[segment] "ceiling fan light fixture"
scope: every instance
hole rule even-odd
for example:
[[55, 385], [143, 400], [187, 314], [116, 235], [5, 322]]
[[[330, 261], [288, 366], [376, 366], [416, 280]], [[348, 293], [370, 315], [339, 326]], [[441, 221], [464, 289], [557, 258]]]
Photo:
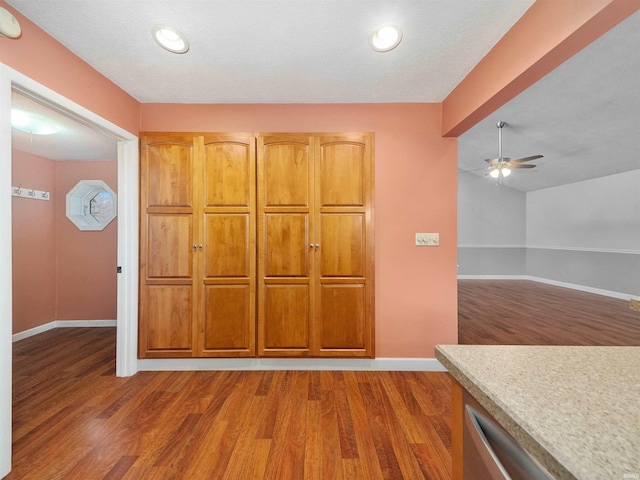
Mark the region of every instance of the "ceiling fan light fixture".
[[179, 54], [186, 53], [189, 49], [189, 45], [185, 37], [178, 31], [170, 27], [160, 25], [162, 26], [157, 26], [152, 29], [152, 34], [155, 41], [163, 48], [173, 53]]
[[511, 169], [506, 166], [499, 165], [494, 167], [489, 171], [489, 175], [493, 178], [497, 179], [501, 177], [508, 177], [511, 173]]
[[369, 37], [369, 44], [372, 49], [377, 52], [386, 52], [392, 50], [398, 46], [402, 39], [402, 31], [399, 26], [389, 24], [378, 26]]
[[485, 161], [489, 163], [488, 171], [488, 175], [495, 179], [507, 177], [512, 174], [511, 170], [512, 168], [525, 169], [535, 168], [535, 165], [525, 164], [526, 162], [543, 157], [543, 155], [534, 155], [513, 160], [511, 158], [503, 156], [502, 145], [502, 129], [507, 125], [506, 122], [500, 121], [495, 124], [498, 129], [498, 157], [493, 159], [485, 159]]

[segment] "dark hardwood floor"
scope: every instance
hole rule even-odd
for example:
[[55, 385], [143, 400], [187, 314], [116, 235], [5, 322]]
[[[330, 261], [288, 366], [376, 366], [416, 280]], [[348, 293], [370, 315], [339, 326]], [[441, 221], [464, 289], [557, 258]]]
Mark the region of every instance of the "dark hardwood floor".
[[628, 301], [530, 281], [512, 280], [458, 280], [458, 294], [459, 344], [567, 345], [640, 345], [640, 312], [629, 310]]
[[5, 479], [189, 479], [294, 480], [313, 479], [424, 479], [451, 479], [451, 441], [450, 380], [446, 373], [412, 372], [292, 371], [144, 372], [128, 378], [115, 378], [115, 329], [105, 328], [55, 329], [13, 344], [13, 471]]

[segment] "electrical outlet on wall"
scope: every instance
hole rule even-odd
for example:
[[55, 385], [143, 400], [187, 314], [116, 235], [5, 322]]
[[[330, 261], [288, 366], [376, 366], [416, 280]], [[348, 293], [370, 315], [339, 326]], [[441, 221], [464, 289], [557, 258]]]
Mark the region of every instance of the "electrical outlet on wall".
[[439, 246], [439, 233], [416, 233], [416, 246]]

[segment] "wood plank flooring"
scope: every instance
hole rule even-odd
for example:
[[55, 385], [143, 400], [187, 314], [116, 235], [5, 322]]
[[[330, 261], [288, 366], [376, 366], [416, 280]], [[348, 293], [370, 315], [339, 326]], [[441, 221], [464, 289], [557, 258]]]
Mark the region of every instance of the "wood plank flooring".
[[627, 301], [531, 281], [509, 280], [458, 280], [458, 327], [460, 344], [568, 345], [640, 345], [640, 312], [629, 310]]
[[141, 372], [130, 378], [115, 378], [115, 329], [105, 328], [57, 329], [14, 343], [13, 402], [13, 470], [5, 479], [137, 479], [239, 479], [244, 480], [419, 479], [442, 480], [451, 479], [451, 388], [448, 374], [431, 372], [276, 371], [169, 372]]

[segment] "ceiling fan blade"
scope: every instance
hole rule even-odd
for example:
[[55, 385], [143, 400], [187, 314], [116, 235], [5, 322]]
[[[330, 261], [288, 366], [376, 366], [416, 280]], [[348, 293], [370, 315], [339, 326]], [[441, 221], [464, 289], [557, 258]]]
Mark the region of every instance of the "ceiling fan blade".
[[536, 166], [537, 165], [526, 164], [528, 165], [522, 164], [516, 164], [511, 166], [508, 168], [515, 169], [526, 169], [535, 168]]
[[488, 168], [492, 168], [490, 167], [483, 167], [479, 168], [471, 169], [467, 170], [463, 170], [459, 169], [458, 172], [459, 173], [464, 173], [478, 171], [482, 170], [486, 170]]
[[516, 164], [518, 164], [541, 158], [544, 156], [542, 155], [532, 155], [534, 156], [524, 157], [519, 159], [511, 160], [511, 163]]
[[[543, 158], [543, 155], [535, 155], [512, 160], [508, 157], [503, 157], [502, 144], [502, 128], [507, 124], [504, 122], [499, 122], [495, 125], [498, 129], [498, 136], [499, 154], [497, 158], [483, 160], [489, 164], [486, 175], [499, 173], [496, 178], [501, 178], [509, 175], [511, 169], [525, 169], [535, 168], [537, 165], [524, 165], [525, 162], [528, 162], [536, 159]], [[482, 169], [473, 169], [477, 171]], [[466, 170], [470, 172], [474, 170]]]

